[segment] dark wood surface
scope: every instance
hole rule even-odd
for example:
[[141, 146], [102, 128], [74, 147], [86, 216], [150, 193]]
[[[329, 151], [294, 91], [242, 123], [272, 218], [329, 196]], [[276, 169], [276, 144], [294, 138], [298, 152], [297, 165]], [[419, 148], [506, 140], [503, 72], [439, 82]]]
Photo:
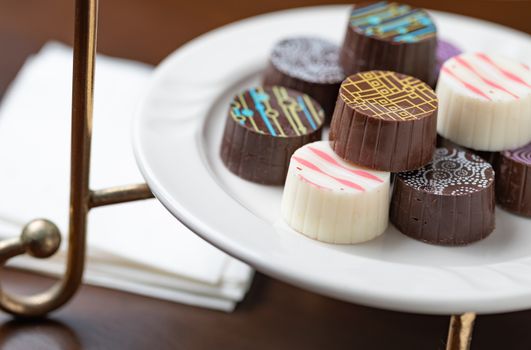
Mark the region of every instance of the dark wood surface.
[[[296, 288], [258, 273], [249, 294], [234, 313], [229, 314], [176, 304], [85, 285], [70, 303], [47, 319], [30, 322], [12, 319], [9, 315], [0, 314], [0, 349], [261, 349], [443, 349], [449, 319], [445, 317], [416, 315], [386, 311], [344, 303]], [[275, 0], [258, 2], [224, 1], [132, 0], [103, 0], [100, 5], [99, 52], [155, 64], [180, 45], [202, 33], [229, 22], [257, 14], [286, 8], [327, 3], [323, 1]], [[73, 1], [59, 0], [0, 0], [0, 95], [4, 91], [28, 55], [35, 52], [47, 41], [53, 39], [71, 43], [73, 23]], [[478, 317], [472, 349], [531, 349], [531, 311], [514, 313]], [[409, 1], [415, 5], [459, 13], [491, 20], [531, 33], [531, 1], [425, 1]], [[50, 279], [19, 271], [7, 269], [2, 272], [2, 282], [14, 291], [27, 292], [41, 289], [50, 284]]]

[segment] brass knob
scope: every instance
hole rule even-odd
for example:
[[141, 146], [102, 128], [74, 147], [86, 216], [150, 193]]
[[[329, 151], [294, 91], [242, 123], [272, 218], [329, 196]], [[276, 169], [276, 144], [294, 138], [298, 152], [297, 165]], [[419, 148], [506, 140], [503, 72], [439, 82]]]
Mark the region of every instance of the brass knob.
[[21, 236], [22, 242], [28, 254], [38, 258], [46, 258], [52, 256], [59, 248], [61, 241], [61, 236], [59, 228], [51, 221], [44, 219], [37, 219], [29, 222], [23, 229]]

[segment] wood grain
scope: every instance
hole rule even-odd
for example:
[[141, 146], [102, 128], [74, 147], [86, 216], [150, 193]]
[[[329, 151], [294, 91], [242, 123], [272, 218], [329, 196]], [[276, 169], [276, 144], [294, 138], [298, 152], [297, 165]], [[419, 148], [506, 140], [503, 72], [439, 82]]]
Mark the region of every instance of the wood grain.
[[[299, 349], [443, 349], [449, 321], [448, 317], [415, 315], [380, 310], [346, 303], [317, 295], [258, 274], [246, 300], [231, 314], [196, 308], [90, 286], [83, 286], [77, 296], [65, 307], [47, 319], [29, 322], [14, 319], [0, 313], [0, 349]], [[253, 15], [280, 9], [321, 4], [326, 1], [278, 0], [245, 3], [237, 0], [216, 1], [136, 0], [104, 0], [100, 4], [99, 52], [156, 64], [177, 47], [200, 34], [224, 24]], [[37, 51], [47, 41], [52, 39], [71, 44], [73, 24], [73, 2], [64, 0], [0, 0], [0, 95], [5, 90], [28, 55]], [[531, 311], [493, 316], [480, 316], [477, 320], [471, 349], [531, 349], [531, 333], [527, 331], [531, 320]], [[526, 14], [531, 13], [531, 1], [426, 1], [418, 0], [409, 2], [414, 5], [471, 15], [504, 24], [531, 33], [531, 22]], [[2, 272], [2, 282], [12, 289], [26, 293], [44, 288], [51, 283], [51, 279], [23, 272], [7, 269]]]

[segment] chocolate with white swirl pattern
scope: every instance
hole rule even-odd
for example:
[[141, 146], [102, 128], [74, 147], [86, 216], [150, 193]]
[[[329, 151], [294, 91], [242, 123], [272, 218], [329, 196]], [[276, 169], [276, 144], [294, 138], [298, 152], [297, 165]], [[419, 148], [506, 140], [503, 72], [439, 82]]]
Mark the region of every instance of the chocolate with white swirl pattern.
[[333, 43], [323, 39], [312, 37], [294, 37], [282, 40], [275, 45], [271, 54], [268, 66], [265, 70], [263, 84], [267, 86], [277, 85], [302, 92], [314, 98], [324, 109], [327, 123], [329, 123], [335, 106], [340, 85], [345, 76], [339, 62], [339, 47]]
[[450, 148], [438, 148], [435, 153], [433, 159], [428, 165], [416, 170], [400, 173], [398, 175], [406, 184], [414, 188], [441, 195], [464, 195], [482, 190], [490, 186], [494, 179], [494, 173], [492, 167], [485, 161], [478, 156], [460, 149]]
[[469, 244], [485, 238], [495, 229], [494, 172], [492, 166], [478, 156], [461, 149], [444, 147], [437, 149], [432, 161], [421, 169], [400, 173], [396, 177], [393, 191], [390, 214], [390, 220], [399, 231], [410, 237], [427, 243], [452, 246]]
[[275, 45], [270, 58], [271, 62], [279, 71], [292, 77], [300, 79], [307, 82], [333, 84], [341, 83], [345, 76], [339, 63], [339, 47], [336, 45], [324, 39], [309, 37], [296, 37], [282, 40]]

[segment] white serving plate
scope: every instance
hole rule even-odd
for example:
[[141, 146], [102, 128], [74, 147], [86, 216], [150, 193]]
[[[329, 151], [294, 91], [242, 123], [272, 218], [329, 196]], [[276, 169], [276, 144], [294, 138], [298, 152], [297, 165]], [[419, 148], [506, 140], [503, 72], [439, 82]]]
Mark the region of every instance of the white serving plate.
[[[270, 49], [277, 40], [292, 35], [317, 35], [341, 43], [348, 15], [348, 6], [327, 6], [296, 9], [273, 13], [247, 19], [210, 32], [190, 42], [173, 53], [157, 68], [147, 93], [141, 102], [133, 127], [133, 142], [139, 167], [157, 198], [182, 222], [207, 241], [269, 275], [313, 291], [348, 301], [382, 308], [419, 313], [448, 314], [474, 311], [482, 314], [531, 308], [531, 221], [497, 209], [497, 230], [486, 240], [466, 247], [450, 248], [427, 245], [405, 237], [392, 226], [378, 239], [361, 245], [343, 246], [320, 243], [304, 237], [287, 227], [280, 218], [280, 204], [282, 188], [259, 185], [242, 180], [225, 169], [218, 155], [225, 120], [230, 98], [238, 91], [258, 83], [261, 70], [265, 67]], [[528, 35], [494, 24], [466, 17], [432, 11], [438, 27], [440, 37], [449, 38], [467, 51], [478, 50], [500, 53], [527, 62], [531, 61], [531, 39]]]

